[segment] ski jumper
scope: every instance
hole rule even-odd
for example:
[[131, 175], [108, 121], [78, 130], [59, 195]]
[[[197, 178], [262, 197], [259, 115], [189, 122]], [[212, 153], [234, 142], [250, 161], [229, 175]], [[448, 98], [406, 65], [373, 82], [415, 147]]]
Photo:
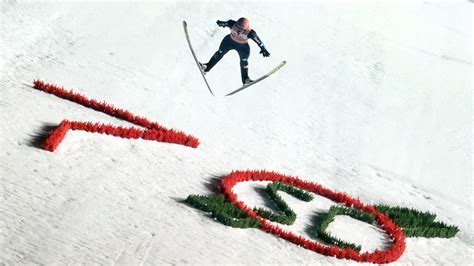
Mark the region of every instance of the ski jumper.
[[225, 36], [220, 45], [218, 50], [210, 59], [206, 66], [205, 72], [209, 72], [223, 57], [227, 52], [231, 50], [235, 50], [238, 52], [240, 59], [240, 65], [242, 82], [245, 83], [245, 81], [249, 79], [248, 72], [248, 58], [250, 54], [250, 47], [248, 43], [248, 39], [252, 39], [260, 48], [266, 51], [263, 43], [260, 39], [255, 31], [249, 28], [244, 30], [238, 29], [236, 21], [232, 20], [221, 22], [221, 26], [230, 28], [231, 32], [229, 35]]

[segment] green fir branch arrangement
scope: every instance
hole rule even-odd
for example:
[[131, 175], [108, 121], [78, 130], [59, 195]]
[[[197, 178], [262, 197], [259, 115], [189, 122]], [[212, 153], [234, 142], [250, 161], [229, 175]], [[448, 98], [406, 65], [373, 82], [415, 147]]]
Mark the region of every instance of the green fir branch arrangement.
[[449, 238], [454, 237], [459, 231], [458, 227], [447, 225], [446, 223], [434, 221], [436, 217], [436, 214], [426, 212], [422, 212], [411, 208], [399, 207], [392, 207], [385, 205], [374, 205], [374, 208], [378, 211], [386, 215], [396, 224], [401, 227], [406, 237], [417, 237], [434, 238], [432, 237]]
[[[431, 238], [435, 237], [446, 238], [454, 237], [459, 231], [458, 227], [435, 221], [436, 214], [403, 207], [393, 207], [386, 205], [373, 205], [377, 211], [386, 215], [398, 226], [402, 228], [403, 232], [406, 237], [422, 237]], [[231, 203], [225, 201], [224, 195], [212, 195], [208, 196], [194, 195], [189, 195], [184, 202], [193, 207], [209, 213], [216, 220], [222, 224], [237, 228], [257, 228], [261, 225], [258, 219], [247, 217], [246, 213]], [[260, 216], [266, 219], [282, 224], [291, 225], [296, 219], [296, 214], [287, 204], [278, 193], [279, 190], [287, 193], [298, 199], [308, 202], [313, 199], [312, 194], [292, 186], [277, 182], [274, 182], [267, 185], [266, 191], [270, 199], [279, 208], [280, 212], [275, 212], [261, 208], [254, 208], [254, 211]], [[324, 214], [320, 220], [313, 225], [312, 229], [316, 236], [328, 244], [337, 246], [341, 248], [349, 248], [361, 252], [361, 246], [338, 239], [327, 232], [327, 228], [337, 215], [345, 215], [369, 224], [375, 224], [375, 217], [371, 214], [352, 208], [344, 207], [340, 205], [334, 205], [329, 209], [328, 213]]]
[[333, 222], [337, 215], [346, 215], [358, 220], [366, 222], [370, 224], [374, 223], [375, 219], [373, 215], [368, 214], [352, 208], [347, 208], [337, 205], [333, 205], [329, 210], [323, 217], [321, 222], [319, 225], [315, 225], [315, 230], [318, 237], [325, 242], [332, 245], [335, 245], [341, 248], [350, 248], [357, 251], [361, 251], [361, 247], [362, 246], [343, 241], [333, 236], [327, 232], [327, 228], [331, 222]]
[[195, 208], [202, 210], [202, 211], [211, 213], [211, 217], [212, 217], [221, 223], [225, 225], [237, 228], [255, 228], [259, 227], [259, 221], [251, 218], [247, 218], [245, 213], [241, 210], [232, 204], [224, 201], [224, 195], [212, 195], [208, 196], [194, 195], [189, 195], [184, 202]]
[[282, 183], [276, 182], [267, 185], [266, 190], [270, 198], [276, 205], [280, 210], [278, 213], [261, 208], [254, 208], [254, 210], [258, 215], [271, 221], [277, 222], [281, 224], [289, 225], [293, 224], [296, 219], [296, 214], [287, 204], [281, 197], [278, 193], [278, 191], [282, 191], [287, 193], [298, 199], [308, 202], [312, 200], [313, 196], [309, 193], [304, 191]]
[[[448, 238], [454, 237], [459, 230], [456, 226], [450, 226], [442, 222], [435, 222], [436, 215], [432, 213], [419, 211], [414, 209], [399, 207], [392, 207], [385, 205], [375, 205], [374, 208], [378, 211], [386, 215], [397, 225], [402, 228], [403, 232], [406, 237], [420, 237], [431, 238], [433, 237]], [[375, 218], [372, 214], [365, 213], [355, 209], [335, 205], [330, 208], [328, 212], [324, 215], [320, 224], [315, 226], [317, 235], [320, 239], [329, 244], [335, 245], [341, 248], [351, 248], [357, 251], [361, 251], [361, 246], [343, 241], [331, 235], [327, 232], [327, 228], [337, 215], [346, 215], [358, 220], [371, 224], [375, 224]]]

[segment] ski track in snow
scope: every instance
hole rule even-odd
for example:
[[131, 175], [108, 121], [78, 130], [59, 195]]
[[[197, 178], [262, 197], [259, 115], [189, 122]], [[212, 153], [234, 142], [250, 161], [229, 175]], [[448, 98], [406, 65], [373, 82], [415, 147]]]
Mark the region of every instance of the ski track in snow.
[[[395, 264], [464, 264], [474, 260], [472, 176], [472, 137], [467, 125], [472, 122], [472, 75], [472, 26], [466, 26], [473, 16], [464, 12], [473, 6], [464, 0], [451, 5], [437, 2], [393, 4], [386, 6], [383, 2], [345, 5], [323, 2], [301, 4], [281, 3], [269, 6], [264, 3], [249, 3], [248, 15], [272, 55], [264, 60], [258, 53], [258, 48], [251, 43], [250, 76], [257, 77], [284, 58], [289, 63], [274, 76], [232, 97], [221, 97], [240, 85], [237, 54], [230, 51], [207, 77], [218, 97], [210, 97], [193, 62], [181, 28], [181, 21], [186, 18], [197, 55], [203, 62], [212, 55], [227, 32], [213, 24], [215, 20], [238, 17], [238, 3], [212, 5], [206, 2], [152, 3], [137, 5], [130, 3], [90, 3], [46, 4], [3, 1], [0, 5], [0, 80], [0, 115], [2, 123], [0, 134], [0, 174], [2, 181], [2, 203], [0, 207], [0, 263], [13, 264], [294, 264], [356, 264], [316, 254], [256, 229], [235, 229], [219, 224], [200, 211], [191, 208], [181, 202], [187, 195], [216, 193], [218, 179], [235, 169], [267, 169], [299, 177], [359, 198], [364, 202], [406, 206], [436, 213], [440, 221], [459, 226], [461, 232], [453, 239], [407, 239], [407, 250]], [[57, 151], [51, 153], [38, 149], [35, 140], [40, 131], [65, 119], [129, 125], [124, 122], [33, 89], [32, 81], [39, 78], [75, 90], [91, 98], [104, 101], [198, 137], [202, 143], [196, 150], [169, 144], [120, 139], [81, 132], [70, 132]], [[347, 217], [338, 217], [329, 229], [334, 235], [361, 244], [364, 250], [383, 248], [387, 243], [386, 236], [375, 227], [359, 223]], [[287, 229], [306, 236], [313, 213], [328, 210], [332, 202], [318, 196], [308, 204], [281, 193], [298, 215], [296, 223]], [[238, 185], [238, 194], [249, 205], [271, 208], [259, 192], [259, 184]], [[276, 17], [287, 9], [287, 17]]]

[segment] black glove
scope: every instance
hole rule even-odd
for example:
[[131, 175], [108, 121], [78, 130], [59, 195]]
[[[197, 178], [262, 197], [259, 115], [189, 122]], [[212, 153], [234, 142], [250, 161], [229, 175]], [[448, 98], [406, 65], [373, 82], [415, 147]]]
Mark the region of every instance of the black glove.
[[227, 26], [227, 22], [225, 21], [223, 21], [217, 20], [216, 23], [219, 27], [226, 27]]
[[261, 54], [265, 57], [269, 57], [270, 55], [270, 54], [266, 49], [265, 47], [261, 47], [261, 49], [260, 54]]

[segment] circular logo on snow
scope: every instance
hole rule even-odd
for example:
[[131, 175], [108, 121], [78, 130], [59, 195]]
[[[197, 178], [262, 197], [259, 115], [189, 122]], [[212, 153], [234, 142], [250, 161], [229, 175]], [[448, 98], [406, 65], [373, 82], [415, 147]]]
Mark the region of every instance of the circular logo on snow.
[[[241, 210], [245, 212], [247, 216], [256, 219], [260, 222], [260, 228], [265, 231], [308, 249], [321, 254], [363, 262], [384, 263], [393, 262], [401, 256], [405, 248], [405, 238], [401, 229], [397, 226], [385, 215], [377, 211], [374, 207], [366, 205], [344, 193], [337, 193], [325, 188], [318, 184], [310, 182], [306, 182], [296, 178], [282, 175], [277, 173], [262, 171], [238, 171], [230, 174], [222, 179], [221, 185], [223, 192], [228, 200]], [[314, 193], [351, 208], [356, 209], [374, 216], [378, 225], [389, 235], [392, 242], [391, 247], [383, 251], [375, 251], [371, 253], [360, 253], [350, 248], [329, 247], [302, 237], [290, 232], [285, 232], [281, 227], [273, 225], [259, 215], [252, 209], [245, 205], [243, 202], [239, 201], [237, 195], [233, 193], [232, 188], [239, 183], [249, 181], [269, 181], [276, 182], [292, 186], [302, 190]]]

